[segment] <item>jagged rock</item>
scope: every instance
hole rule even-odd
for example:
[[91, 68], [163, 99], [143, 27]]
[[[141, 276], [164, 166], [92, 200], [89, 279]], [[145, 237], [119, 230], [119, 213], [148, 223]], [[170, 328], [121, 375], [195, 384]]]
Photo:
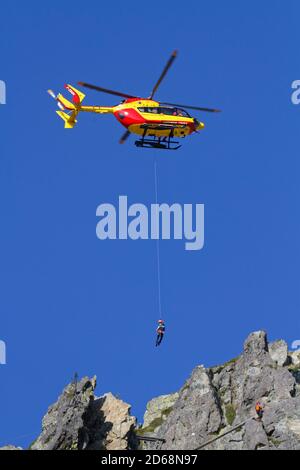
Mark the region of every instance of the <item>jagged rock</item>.
[[296, 366], [300, 366], [300, 351], [294, 351], [289, 353], [289, 357], [292, 364]]
[[84, 418], [91, 401], [94, 397], [94, 391], [96, 384], [96, 378], [90, 379], [85, 377], [78, 383], [74, 383], [70, 384], [66, 387], [56, 403], [49, 408], [47, 413], [43, 419], [42, 426], [42, 433], [32, 445], [31, 450], [63, 450], [82, 449], [86, 447], [88, 437], [88, 433], [85, 427]]
[[259, 358], [264, 358], [268, 350], [268, 345], [266, 333], [263, 331], [258, 331], [250, 334], [244, 343], [244, 359], [250, 361], [254, 358], [258, 359]]
[[296, 397], [272, 402], [267, 406], [264, 415], [263, 424], [270, 441], [278, 449], [300, 450], [300, 398]]
[[211, 374], [205, 368], [200, 366], [195, 368], [190, 378], [182, 388], [172, 410], [164, 422], [159, 429], [158, 436], [163, 438], [167, 441], [161, 448], [170, 450], [177, 449], [193, 449], [198, 445], [200, 440], [206, 435], [218, 432], [222, 423], [222, 415], [219, 400], [211, 380]]
[[[43, 420], [42, 433], [30, 447], [35, 450], [83, 449], [112, 450], [117, 449], [128, 450], [138, 448], [135, 430], [140, 434], [148, 434], [165, 440], [165, 443], [143, 443], [143, 449], [193, 450], [201, 446], [206, 450], [269, 450], [282, 449], [300, 450], [300, 366], [299, 350], [288, 354], [286, 343], [280, 340], [268, 345], [266, 332], [258, 331], [249, 335], [244, 344], [244, 349], [241, 355], [225, 364], [207, 369], [203, 366], [196, 367], [189, 378], [178, 393], [155, 398], [148, 403], [143, 426], [137, 429], [135, 418], [130, 415], [130, 406], [109, 393], [97, 398], [94, 394], [96, 378], [84, 378], [77, 384], [73, 383], [67, 386], [55, 404], [51, 406]], [[256, 419], [255, 404], [258, 399], [264, 404], [264, 412], [261, 420]], [[7, 446], [1, 449], [16, 448], [12, 446]]]
[[171, 411], [179, 395], [177, 392], [173, 394], [165, 395], [155, 398], [148, 402], [146, 411], [144, 417], [143, 428], [145, 432], [154, 432], [158, 430], [158, 429]]
[[90, 440], [87, 446], [87, 450], [95, 450], [99, 449], [112, 450], [123, 450], [136, 448], [137, 444], [135, 440], [134, 430], [136, 425], [136, 418], [130, 415], [130, 406], [110, 393], [106, 393], [102, 398], [95, 399], [85, 419], [85, 424], [89, 431]]
[[94, 397], [94, 392], [96, 385], [96, 377], [90, 379], [85, 377], [78, 383], [72, 383], [66, 387], [56, 403], [49, 408], [47, 413], [43, 419], [42, 433], [31, 446], [31, 450], [74, 450], [95, 449], [99, 450], [108, 449], [129, 449], [136, 446], [133, 430], [135, 425], [135, 418], [130, 416], [130, 407], [126, 404], [109, 393], [99, 398]]
[[[251, 450], [284, 448], [289, 449], [300, 449], [300, 398], [296, 393], [296, 381], [294, 376], [287, 367], [282, 366], [287, 363], [287, 350], [282, 343], [274, 342], [270, 354], [266, 333], [262, 331], [258, 331], [249, 335], [244, 344], [244, 351], [239, 357], [222, 366], [206, 369], [202, 367], [195, 369], [191, 377], [181, 390], [170, 414], [155, 434], [159, 437], [166, 439], [166, 443], [162, 445], [162, 449], [194, 449], [219, 436], [237, 426], [235, 430], [210, 443], [204, 449], [231, 450], [251, 449]], [[258, 399], [265, 404], [265, 412], [262, 422], [255, 419], [255, 403]], [[147, 444], [147, 448], [159, 447]]]
[[287, 364], [288, 360], [288, 347], [286, 342], [282, 340], [278, 340], [269, 344], [269, 353], [271, 357], [279, 366], [283, 366]]
[[247, 450], [257, 450], [262, 449], [269, 450], [269, 443], [268, 438], [263, 428], [262, 423], [255, 420], [249, 420], [245, 425], [245, 430], [243, 438], [243, 448]]

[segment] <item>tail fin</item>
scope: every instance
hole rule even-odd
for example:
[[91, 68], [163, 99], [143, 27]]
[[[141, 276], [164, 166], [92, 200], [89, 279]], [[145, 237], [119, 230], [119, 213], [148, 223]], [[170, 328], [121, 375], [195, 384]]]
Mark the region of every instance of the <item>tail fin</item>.
[[77, 115], [78, 111], [74, 111], [70, 114], [66, 113], [62, 111], [56, 111], [57, 114], [64, 120], [65, 124], [64, 128], [72, 128], [74, 127], [77, 120], [75, 119]]
[[[76, 117], [80, 110], [82, 102], [86, 95], [84, 94], [72, 86], [66, 83], [65, 88], [72, 94], [72, 102], [68, 101], [60, 92], [57, 96], [52, 90], [48, 90], [48, 94], [56, 100], [59, 107], [62, 111], [56, 111], [59, 116], [65, 121], [65, 128], [73, 128], [76, 122]], [[66, 110], [72, 111], [70, 113], [63, 112]]]
[[65, 87], [72, 95], [73, 97], [73, 103], [78, 105], [79, 104], [83, 101], [86, 95], [81, 92], [74, 87], [68, 84], [66, 84]]
[[61, 106], [59, 106], [61, 109], [74, 110], [76, 109], [76, 107], [73, 103], [68, 100], [60, 93], [59, 93], [56, 98], [56, 99]]

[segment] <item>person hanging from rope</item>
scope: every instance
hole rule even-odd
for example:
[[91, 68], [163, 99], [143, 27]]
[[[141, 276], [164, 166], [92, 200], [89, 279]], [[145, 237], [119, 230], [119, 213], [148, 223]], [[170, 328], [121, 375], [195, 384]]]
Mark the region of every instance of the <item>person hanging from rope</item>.
[[156, 342], [156, 346], [159, 346], [163, 338], [165, 331], [165, 324], [164, 320], [158, 320], [158, 325], [156, 331], [157, 335]]
[[257, 401], [255, 406], [255, 410], [257, 415], [257, 420], [261, 421], [262, 417], [263, 419], [264, 408], [263, 404], [259, 401]]

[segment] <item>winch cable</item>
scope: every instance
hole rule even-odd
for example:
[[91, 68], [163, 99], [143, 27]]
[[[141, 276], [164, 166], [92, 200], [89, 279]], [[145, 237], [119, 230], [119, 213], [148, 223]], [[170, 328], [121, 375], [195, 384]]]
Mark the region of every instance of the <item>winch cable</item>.
[[158, 228], [158, 234], [156, 242], [156, 246], [157, 268], [157, 272], [158, 292], [159, 315], [161, 319], [162, 317], [162, 311], [161, 290], [161, 280], [160, 259], [160, 255], [159, 234], [159, 222], [158, 201], [158, 184], [157, 167], [157, 163], [158, 162], [154, 161], [154, 179], [155, 195], [156, 209], [157, 213], [156, 214], [156, 218], [158, 225], [157, 230]]

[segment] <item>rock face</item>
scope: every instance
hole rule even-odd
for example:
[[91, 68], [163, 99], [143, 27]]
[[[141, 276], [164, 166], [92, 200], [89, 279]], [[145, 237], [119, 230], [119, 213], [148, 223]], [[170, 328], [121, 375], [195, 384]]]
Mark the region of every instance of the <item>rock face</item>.
[[[127, 450], [136, 449], [195, 450], [200, 447], [206, 450], [219, 450], [300, 449], [300, 351], [289, 353], [285, 341], [278, 341], [268, 344], [266, 333], [261, 330], [249, 335], [244, 344], [243, 353], [237, 358], [217, 367], [208, 368], [197, 366], [179, 392], [155, 398], [148, 403], [143, 426], [137, 427], [136, 419], [130, 415], [130, 406], [109, 393], [99, 397], [95, 397], [96, 378], [86, 377], [67, 386], [55, 404], [50, 407], [42, 422], [42, 433], [30, 447], [34, 450]], [[255, 404], [259, 400], [264, 406], [263, 419], [258, 419], [255, 412]], [[138, 441], [137, 434], [140, 438], [155, 437], [165, 440], [161, 442]], [[5, 446], [3, 450], [9, 449], [16, 450], [14, 446]]]
[[94, 390], [96, 386], [96, 377], [90, 379], [86, 377], [79, 382], [70, 384], [66, 387], [56, 403], [50, 407], [42, 422], [42, 433], [31, 446], [31, 450], [95, 450], [130, 449], [136, 447], [134, 431], [136, 421], [134, 417], [130, 416], [130, 406], [115, 397], [110, 393], [98, 398], [94, 396]]
[[130, 415], [130, 406], [110, 393], [94, 400], [85, 418], [85, 424], [89, 431], [89, 439], [86, 448], [88, 450], [124, 450], [137, 448], [137, 444], [134, 431], [136, 424], [136, 419]]
[[290, 353], [289, 352], [289, 357], [291, 361], [292, 364], [298, 366], [300, 365], [300, 352], [298, 351], [294, 351]]
[[179, 396], [178, 392], [173, 394], [165, 395], [155, 398], [148, 402], [146, 411], [144, 417], [143, 430], [146, 432], [154, 432], [162, 423], [166, 418], [171, 411], [174, 405]]
[[287, 364], [288, 362], [288, 348], [286, 342], [282, 340], [280, 340], [269, 344], [269, 352], [271, 357], [278, 365], [283, 366]]
[[[292, 361], [288, 356], [286, 344], [282, 340], [272, 344], [269, 350], [266, 333], [261, 331], [251, 334], [245, 341], [243, 355], [222, 366], [206, 369], [202, 366], [196, 367], [191, 376], [182, 388], [169, 414], [152, 435], [166, 440], [164, 444], [145, 443], [145, 447], [149, 449], [159, 448], [166, 449], [195, 449], [204, 444], [204, 449], [228, 450], [287, 449], [300, 449], [300, 406], [299, 373], [295, 365], [288, 366]], [[255, 404], [258, 399], [265, 407], [262, 421], [256, 420]], [[223, 437], [216, 439], [224, 433]], [[236, 429], [227, 434], [232, 429]]]

